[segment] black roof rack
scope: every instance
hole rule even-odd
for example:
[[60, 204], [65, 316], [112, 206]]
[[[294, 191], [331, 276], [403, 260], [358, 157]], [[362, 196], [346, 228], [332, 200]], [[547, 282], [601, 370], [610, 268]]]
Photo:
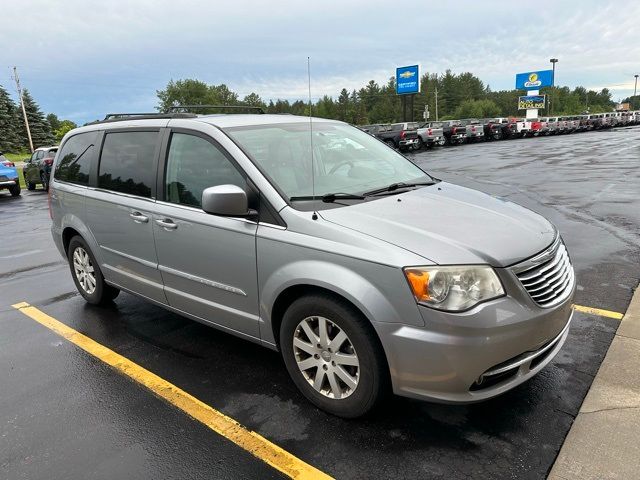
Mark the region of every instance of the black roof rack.
[[191, 113], [108, 113], [103, 120], [98, 120], [89, 123], [89, 125], [116, 122], [129, 120], [154, 119], [193, 118], [197, 117], [197, 115]]
[[231, 110], [236, 112], [241, 111], [246, 111], [252, 113], [264, 114], [265, 113], [262, 107], [241, 105], [209, 105], [205, 104], [203, 105], [183, 105], [173, 106], [169, 108], [169, 112], [188, 112], [194, 110]]

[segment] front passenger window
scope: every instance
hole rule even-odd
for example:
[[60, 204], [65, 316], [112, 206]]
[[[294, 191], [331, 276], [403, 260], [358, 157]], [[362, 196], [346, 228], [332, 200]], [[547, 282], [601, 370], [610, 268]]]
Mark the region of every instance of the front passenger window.
[[191, 206], [200, 208], [202, 192], [208, 187], [227, 184], [237, 185], [242, 188], [246, 187], [246, 180], [220, 149], [205, 139], [197, 136], [179, 133], [172, 133], [168, 155], [165, 182], [165, 198], [167, 202]]

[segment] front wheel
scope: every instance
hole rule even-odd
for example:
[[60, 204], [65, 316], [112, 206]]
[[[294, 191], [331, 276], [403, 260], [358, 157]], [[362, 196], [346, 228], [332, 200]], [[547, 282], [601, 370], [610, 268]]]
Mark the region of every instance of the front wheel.
[[348, 303], [328, 295], [319, 294], [303, 297], [293, 302], [284, 315], [280, 332], [280, 346], [285, 365], [293, 381], [307, 399], [323, 410], [343, 418], [355, 418], [370, 412], [388, 391], [388, 370], [382, 348], [370, 324]]
[[100, 305], [108, 303], [119, 295], [118, 289], [105, 283], [104, 278], [98, 265], [91, 251], [83, 238], [79, 236], [75, 236], [70, 240], [68, 251], [68, 260], [74, 282], [79, 292], [88, 303], [96, 305]]

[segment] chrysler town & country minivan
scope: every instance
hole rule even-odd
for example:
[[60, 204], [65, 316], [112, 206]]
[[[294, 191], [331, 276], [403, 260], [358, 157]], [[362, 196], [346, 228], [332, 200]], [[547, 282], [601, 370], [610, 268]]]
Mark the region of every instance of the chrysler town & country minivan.
[[225, 115], [159, 114], [146, 117], [122, 117], [75, 129], [66, 135], [56, 157], [49, 191], [53, 239], [69, 263], [73, 279], [84, 300], [95, 305], [110, 302], [123, 290], [187, 317], [279, 351], [291, 378], [304, 395], [317, 406], [340, 417], [357, 417], [370, 411], [387, 392], [436, 402], [469, 403], [492, 398], [528, 380], [552, 360], [567, 339], [576, 280], [570, 258], [558, 230], [543, 217], [511, 202], [436, 179], [382, 142], [354, 127], [338, 121], [285, 115]]

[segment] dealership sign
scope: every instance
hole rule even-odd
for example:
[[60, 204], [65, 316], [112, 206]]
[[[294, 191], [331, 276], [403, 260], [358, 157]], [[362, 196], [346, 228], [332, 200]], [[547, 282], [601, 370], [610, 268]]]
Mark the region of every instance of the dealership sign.
[[543, 70], [545, 71], [528, 72], [516, 74], [516, 89], [537, 90], [542, 87], [553, 86], [553, 70]]
[[396, 94], [400, 95], [409, 94], [415, 94], [420, 92], [420, 87], [419, 66], [417, 65], [398, 67], [396, 70]]
[[519, 110], [534, 109], [545, 109], [545, 95], [531, 95], [529, 96], [519, 96], [518, 107]]

